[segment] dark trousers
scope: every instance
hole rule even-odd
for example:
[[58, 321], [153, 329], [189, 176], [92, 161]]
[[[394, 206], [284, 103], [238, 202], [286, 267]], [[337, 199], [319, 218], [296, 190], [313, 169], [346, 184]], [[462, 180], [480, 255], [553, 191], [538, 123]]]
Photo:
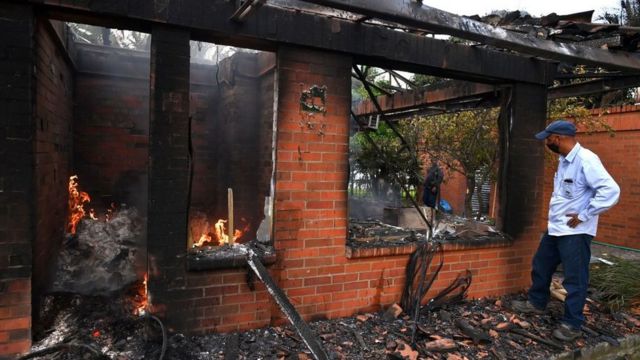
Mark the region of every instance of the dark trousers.
[[593, 236], [584, 234], [561, 236], [552, 236], [545, 233], [542, 237], [541, 241], [532, 263], [532, 285], [528, 293], [528, 299], [536, 307], [542, 309], [546, 307], [550, 297], [549, 289], [553, 274], [559, 264], [563, 263], [564, 277], [563, 285], [567, 292], [565, 302], [564, 315], [561, 321], [575, 328], [579, 329], [584, 322], [583, 309], [586, 299], [589, 280], [589, 263], [591, 254], [590, 247]]

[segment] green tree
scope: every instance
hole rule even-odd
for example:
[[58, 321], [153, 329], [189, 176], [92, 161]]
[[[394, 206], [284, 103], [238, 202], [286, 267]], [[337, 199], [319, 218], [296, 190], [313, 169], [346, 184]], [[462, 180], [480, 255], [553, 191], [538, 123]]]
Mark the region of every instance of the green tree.
[[[422, 181], [420, 177], [421, 167], [414, 152], [403, 149], [402, 143], [387, 124], [381, 123], [376, 131], [369, 131], [368, 134], [376, 145], [372, 145], [363, 132], [359, 132], [352, 136], [350, 143], [351, 168], [352, 174], [357, 174], [369, 183], [372, 193], [376, 195], [383, 195], [388, 193], [394, 185], [403, 185], [408, 188], [420, 185]], [[418, 123], [405, 121], [397, 125], [398, 129], [403, 135], [410, 148], [415, 149], [419, 133]]]
[[[498, 157], [498, 132], [497, 128], [499, 111], [495, 108], [443, 114], [426, 117], [419, 120], [424, 141], [422, 151], [432, 159], [443, 165], [450, 171], [457, 172], [465, 176], [466, 184], [465, 204], [464, 215], [468, 217], [472, 216], [471, 202], [473, 195], [483, 183], [495, 177], [496, 162]], [[481, 181], [475, 182], [478, 175]]]

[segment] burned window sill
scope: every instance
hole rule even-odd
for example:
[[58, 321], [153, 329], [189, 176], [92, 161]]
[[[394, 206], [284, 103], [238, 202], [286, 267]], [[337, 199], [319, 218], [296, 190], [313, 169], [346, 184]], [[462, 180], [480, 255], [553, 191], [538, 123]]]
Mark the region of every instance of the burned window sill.
[[[238, 245], [234, 246], [224, 245], [225, 246], [214, 247], [208, 246], [197, 249], [190, 250], [187, 256], [187, 266], [189, 271], [202, 271], [219, 269], [240, 268], [247, 266], [247, 249], [246, 245]], [[271, 245], [267, 246], [261, 245], [258, 247], [254, 247], [254, 251], [257, 253], [259, 258], [264, 265], [270, 265], [276, 262], [276, 257], [275, 249]]]
[[[367, 243], [363, 244], [356, 241], [348, 241], [346, 246], [345, 253], [346, 258], [350, 259], [376, 257], [403, 255], [411, 254], [424, 240], [419, 241], [391, 242], [386, 243], [382, 241], [371, 244]], [[435, 239], [442, 243], [444, 251], [454, 251], [489, 248], [505, 247], [512, 245], [512, 240], [504, 237], [480, 237], [468, 239]]]

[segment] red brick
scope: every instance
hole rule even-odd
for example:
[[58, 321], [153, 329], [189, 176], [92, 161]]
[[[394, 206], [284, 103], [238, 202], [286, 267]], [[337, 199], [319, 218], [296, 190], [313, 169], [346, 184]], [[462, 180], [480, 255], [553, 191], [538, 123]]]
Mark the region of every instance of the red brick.
[[31, 318], [29, 317], [21, 317], [23, 318], [18, 318], [6, 319], [0, 320], [0, 329], [7, 330], [26, 329], [30, 328], [31, 324]]

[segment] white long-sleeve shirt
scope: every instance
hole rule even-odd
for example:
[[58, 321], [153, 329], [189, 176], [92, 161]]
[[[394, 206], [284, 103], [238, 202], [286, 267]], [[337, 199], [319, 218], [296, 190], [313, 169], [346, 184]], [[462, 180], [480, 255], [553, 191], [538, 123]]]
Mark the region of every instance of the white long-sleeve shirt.
[[[554, 178], [554, 190], [549, 203], [548, 231], [549, 235], [558, 236], [580, 234], [596, 235], [598, 222], [598, 215], [615, 205], [618, 201], [621, 189], [604, 167], [597, 155], [577, 143], [566, 157], [560, 155], [558, 168]], [[570, 219], [567, 214], [578, 214], [578, 218], [582, 221], [577, 227], [571, 228], [566, 224]]]

